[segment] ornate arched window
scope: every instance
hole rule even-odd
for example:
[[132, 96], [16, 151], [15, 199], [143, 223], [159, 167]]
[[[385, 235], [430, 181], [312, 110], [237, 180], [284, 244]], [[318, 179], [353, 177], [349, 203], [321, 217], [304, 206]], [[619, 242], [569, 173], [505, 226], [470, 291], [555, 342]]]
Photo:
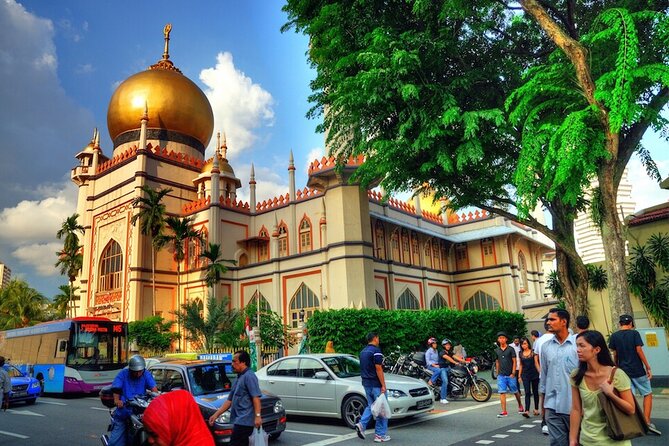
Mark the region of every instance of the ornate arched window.
[[456, 263], [456, 267], [458, 271], [466, 270], [469, 269], [468, 252], [468, 247], [466, 243], [461, 243], [456, 245], [455, 249]]
[[412, 264], [418, 266], [420, 265], [420, 255], [419, 240], [418, 235], [414, 230], [411, 234], [411, 244], [412, 260]]
[[379, 220], [377, 220], [375, 226], [375, 255], [377, 258], [385, 260], [386, 258], [385, 232], [383, 223]]
[[496, 263], [494, 242], [492, 238], [488, 237], [481, 240], [481, 246], [482, 254], [483, 266], [495, 265]]
[[304, 322], [306, 322], [310, 316], [314, 313], [314, 311], [320, 307], [319, 299], [314, 292], [303, 283], [302, 283], [292, 298], [289, 305], [290, 313], [290, 323], [292, 328], [298, 328], [300, 323], [300, 311], [304, 309]]
[[526, 260], [523, 252], [519, 252], [518, 256], [519, 276], [519, 284], [520, 292], [523, 293], [527, 292], [528, 287], [527, 266]]
[[449, 246], [447, 242], [441, 240], [440, 245], [441, 267], [442, 271], [448, 271], [448, 254]]
[[410, 240], [409, 233], [407, 229], [403, 228], [401, 231], [401, 241], [402, 257], [401, 261], [404, 263], [411, 263], [411, 255]]
[[463, 310], [497, 310], [501, 308], [498, 300], [492, 296], [480, 290], [475, 292], [473, 296], [468, 299], [463, 306]]
[[376, 303], [378, 308], [381, 309], [386, 309], [385, 300], [381, 294], [380, 294], [377, 290], [375, 294], [376, 296]]
[[437, 270], [443, 269], [442, 268], [440, 258], [440, 248], [439, 241], [435, 239], [435, 240], [432, 241], [432, 256], [433, 268]]
[[438, 292], [436, 292], [434, 296], [432, 298], [430, 302], [430, 308], [431, 310], [448, 307], [448, 305], [445, 298]]
[[300, 239], [300, 253], [312, 250], [312, 228], [308, 218], [305, 216], [300, 223], [299, 231]]
[[202, 300], [203, 299], [197, 298], [193, 301], [196, 303], [198, 309], [198, 313], [201, 319], [202, 318], [204, 317], [204, 304]]
[[187, 249], [186, 262], [186, 268], [189, 270], [193, 270], [199, 268], [201, 264], [200, 253], [201, 255], [201, 244], [199, 239], [195, 238], [189, 238], [186, 242]]
[[282, 222], [278, 228], [278, 253], [279, 257], [284, 257], [289, 254], [288, 245], [288, 229], [286, 224]]
[[413, 293], [407, 288], [398, 298], [397, 303], [397, 309], [416, 310], [420, 310], [420, 305], [419, 301]]
[[401, 261], [400, 248], [399, 233], [399, 229], [397, 229], [392, 232], [391, 237], [392, 260], [399, 262]]
[[259, 233], [259, 239], [257, 245], [257, 253], [259, 262], [269, 260], [269, 233], [263, 225]]
[[425, 241], [424, 246], [424, 250], [425, 266], [429, 268], [433, 268], [432, 256], [431, 251], [432, 253], [431, 245], [432, 247], [432, 243], [430, 239], [429, 239]]
[[267, 313], [272, 311], [271, 306], [265, 297], [260, 292], [256, 290], [252, 296], [248, 303], [248, 305], [257, 305], [258, 299], [259, 297], [260, 299], [260, 311], [263, 312]]
[[98, 289], [99, 292], [118, 290], [122, 287], [123, 255], [122, 256], [121, 246], [113, 239], [108, 242], [103, 251], [100, 259]]

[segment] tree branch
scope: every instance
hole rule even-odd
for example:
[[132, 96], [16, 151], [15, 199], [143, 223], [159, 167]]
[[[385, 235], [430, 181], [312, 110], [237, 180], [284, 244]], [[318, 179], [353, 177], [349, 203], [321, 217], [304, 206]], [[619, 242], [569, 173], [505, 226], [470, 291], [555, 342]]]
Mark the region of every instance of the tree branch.
[[547, 10], [552, 12], [564, 25], [567, 29], [571, 38], [577, 39], [577, 35], [576, 30], [573, 23], [557, 8], [545, 0], [537, 0], [542, 7]]

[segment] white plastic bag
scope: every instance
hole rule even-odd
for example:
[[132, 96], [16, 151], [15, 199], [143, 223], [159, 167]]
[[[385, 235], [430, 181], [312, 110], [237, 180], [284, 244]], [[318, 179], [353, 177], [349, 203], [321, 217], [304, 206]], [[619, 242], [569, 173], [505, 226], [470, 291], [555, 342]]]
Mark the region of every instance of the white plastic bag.
[[254, 428], [253, 432], [249, 437], [249, 446], [268, 446], [268, 434], [264, 431], [262, 427], [256, 429]]
[[372, 415], [376, 418], [390, 418], [390, 407], [388, 403], [387, 398], [383, 392], [373, 403], [371, 409]]

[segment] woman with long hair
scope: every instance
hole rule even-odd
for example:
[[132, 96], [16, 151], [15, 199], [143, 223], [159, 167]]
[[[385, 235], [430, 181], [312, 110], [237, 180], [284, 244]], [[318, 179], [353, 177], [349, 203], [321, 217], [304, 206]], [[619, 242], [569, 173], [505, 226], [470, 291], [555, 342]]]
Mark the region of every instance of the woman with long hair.
[[631, 440], [615, 441], [608, 437], [606, 429], [607, 421], [597, 395], [602, 391], [619, 409], [628, 414], [634, 414], [636, 408], [631, 390], [631, 382], [628, 376], [620, 369], [616, 368], [613, 380], [610, 384], [609, 379], [615, 366], [604, 338], [600, 332], [592, 330], [587, 330], [580, 333], [577, 337], [576, 342], [579, 367], [572, 372], [572, 409], [570, 415], [570, 425], [569, 442], [570, 446], [611, 445], [622, 446], [631, 445]]
[[192, 395], [187, 390], [174, 390], [163, 394], [152, 400], [143, 415], [143, 421], [149, 444], [161, 446], [187, 446], [191, 445], [206, 446], [214, 446], [213, 437], [205, 422], [202, 414]]
[[525, 411], [523, 414], [524, 417], [529, 418], [530, 405], [532, 395], [534, 398], [534, 410], [533, 414], [538, 417], [539, 413], [539, 391], [540, 369], [538, 357], [534, 352], [528, 338], [524, 337], [520, 341], [520, 359], [519, 376], [522, 381], [525, 392]]

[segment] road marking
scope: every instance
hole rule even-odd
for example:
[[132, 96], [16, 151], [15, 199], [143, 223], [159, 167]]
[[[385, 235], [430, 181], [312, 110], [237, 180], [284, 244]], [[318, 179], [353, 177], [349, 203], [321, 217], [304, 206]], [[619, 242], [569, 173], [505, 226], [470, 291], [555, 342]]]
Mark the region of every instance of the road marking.
[[311, 432], [305, 431], [291, 430], [286, 429], [285, 432], [295, 433], [302, 434], [316, 435], [334, 437], [338, 436], [340, 434], [331, 434], [323, 433]]
[[67, 406], [67, 404], [65, 403], [56, 402], [52, 401], [48, 401], [43, 399], [38, 399], [39, 403], [44, 404], [48, 404], [62, 406]]
[[491, 436], [493, 438], [498, 438], [502, 439], [507, 438], [510, 436], [506, 434], [496, 434]]
[[519, 427], [526, 428], [532, 428], [536, 426], [535, 424], [524, 424]]
[[26, 415], [33, 416], [44, 417], [45, 415], [37, 413], [27, 410], [15, 410], [11, 409], [6, 412], [9, 412], [21, 415]]
[[106, 408], [96, 407], [90, 407], [90, 409], [104, 411], [106, 412], [110, 410]]
[[23, 435], [10, 432], [2, 431], [0, 431], [0, 434], [4, 435], [18, 438], [22, 439], [26, 439], [30, 438], [30, 437]]
[[[498, 401], [490, 401], [490, 402], [448, 411], [439, 413], [429, 413], [426, 415], [396, 427], [399, 428], [404, 427], [424, 422], [430, 420], [449, 416], [478, 409], [500, 404]], [[340, 435], [336, 437], [306, 444], [302, 446], [325, 446], [342, 442], [348, 440], [357, 438], [357, 433], [355, 433]], [[373, 430], [369, 430], [371, 434]]]
[[540, 423], [543, 421], [541, 420], [534, 420], [533, 423]]
[[482, 444], [486, 445], [494, 443], [494, 441], [490, 440], [480, 440], [475, 443], [477, 444]]
[[510, 429], [505, 432], [516, 433], [520, 433], [524, 431], [521, 429]]

